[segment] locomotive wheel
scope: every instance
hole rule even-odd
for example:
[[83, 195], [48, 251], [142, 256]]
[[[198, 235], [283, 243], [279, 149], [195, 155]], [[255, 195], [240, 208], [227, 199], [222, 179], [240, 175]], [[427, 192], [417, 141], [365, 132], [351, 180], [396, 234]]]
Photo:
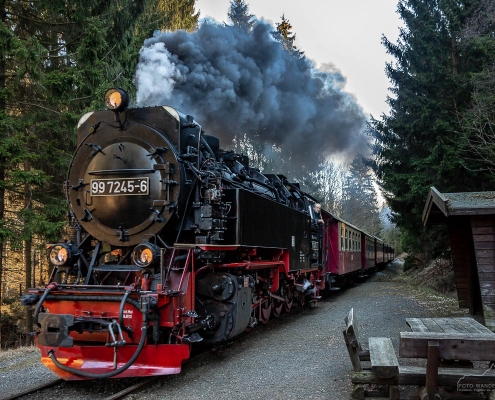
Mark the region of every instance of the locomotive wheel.
[[292, 307], [294, 299], [294, 295], [292, 287], [288, 284], [286, 284], [282, 286], [282, 297], [283, 297], [287, 300], [284, 304], [284, 308], [286, 312], [290, 311]]
[[267, 324], [270, 318], [271, 313], [272, 309], [272, 298], [268, 298], [260, 304], [260, 320], [263, 324]]
[[274, 318], [278, 318], [281, 314], [285, 303], [280, 300], [276, 299], [273, 299], [272, 308], [272, 313]]
[[306, 296], [304, 294], [300, 293], [298, 295], [298, 304], [303, 307], [306, 305]]

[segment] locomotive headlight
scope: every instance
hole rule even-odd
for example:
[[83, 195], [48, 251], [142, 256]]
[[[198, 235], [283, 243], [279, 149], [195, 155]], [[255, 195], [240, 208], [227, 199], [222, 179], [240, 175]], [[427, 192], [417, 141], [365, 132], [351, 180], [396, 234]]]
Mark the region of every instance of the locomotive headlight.
[[135, 247], [134, 252], [133, 250], [132, 258], [136, 265], [142, 268], [145, 268], [150, 266], [156, 262], [159, 259], [160, 251], [158, 247], [150, 243], [141, 243]]
[[49, 256], [50, 261], [53, 265], [60, 266], [68, 265], [73, 262], [74, 262], [78, 252], [74, 245], [66, 244], [57, 244], [50, 249]]
[[129, 102], [129, 98], [127, 93], [123, 90], [118, 88], [113, 88], [108, 90], [105, 94], [104, 101], [107, 108], [115, 112], [119, 112], [124, 111], [127, 107]]

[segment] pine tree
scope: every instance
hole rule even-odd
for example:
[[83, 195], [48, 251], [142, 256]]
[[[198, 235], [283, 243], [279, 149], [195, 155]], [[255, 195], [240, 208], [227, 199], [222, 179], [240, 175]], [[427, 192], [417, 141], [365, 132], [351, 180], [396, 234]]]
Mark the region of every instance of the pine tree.
[[[139, 48], [133, 44], [136, 21], [146, 6], [145, 1], [43, 0], [32, 2], [4, 0], [0, 9], [0, 246], [3, 251], [5, 243], [25, 243], [29, 246], [33, 237], [54, 239], [58, 236], [66, 210], [62, 188], [70, 156], [74, 148], [76, 123], [81, 114], [89, 108], [101, 107], [104, 90], [114, 86], [131, 87]], [[0, 281], [2, 276], [3, 257], [0, 257]], [[26, 259], [26, 269], [30, 269], [30, 262]]]
[[[469, 105], [471, 92], [466, 82], [470, 73], [477, 68], [471, 54], [458, 48], [458, 34], [467, 17], [472, 13], [475, 1], [425, 0], [399, 0], [398, 11], [405, 25], [401, 30], [398, 43], [394, 44], [383, 37], [383, 43], [389, 53], [395, 57], [395, 62], [387, 64], [386, 72], [393, 85], [392, 96], [387, 99], [391, 109], [390, 115], [382, 115], [381, 120], [373, 119], [369, 125], [369, 133], [375, 140], [373, 149], [375, 157], [373, 167], [381, 183], [384, 195], [393, 211], [393, 219], [406, 236], [406, 248], [421, 250], [424, 236], [421, 218], [425, 200], [430, 186], [435, 186], [442, 191], [469, 191], [481, 189], [484, 177], [474, 172], [477, 168], [472, 161], [462, 157], [464, 152], [457, 115]], [[439, 241], [440, 249], [447, 241]]]
[[256, 22], [255, 16], [248, 13], [248, 5], [242, 0], [232, 0], [230, 4], [230, 11], [228, 14], [228, 16], [234, 25], [243, 29], [247, 32], [250, 32]]
[[281, 43], [283, 48], [288, 52], [299, 58], [303, 57], [304, 52], [299, 51], [295, 45], [296, 35], [295, 33], [292, 33], [292, 26], [287, 18], [286, 20], [284, 13], [281, 18], [281, 22], [276, 24], [277, 30], [273, 32], [273, 37]]
[[195, 7], [196, 0], [151, 0], [147, 2], [146, 7], [138, 22], [138, 36], [137, 41], [140, 46], [142, 44], [142, 40], [152, 36], [153, 32], [150, 29], [165, 31], [185, 30], [190, 32], [197, 29], [200, 12], [196, 12]]

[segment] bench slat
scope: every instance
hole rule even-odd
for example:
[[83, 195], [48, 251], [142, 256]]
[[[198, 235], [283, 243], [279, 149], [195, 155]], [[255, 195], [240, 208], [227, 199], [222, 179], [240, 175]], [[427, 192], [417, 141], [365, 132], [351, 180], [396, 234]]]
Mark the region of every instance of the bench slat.
[[371, 369], [378, 378], [390, 378], [398, 375], [398, 360], [390, 338], [385, 338], [369, 337], [369, 349], [370, 353]]
[[[438, 385], [440, 386], [457, 387], [458, 382], [461, 378], [465, 378], [461, 382], [476, 384], [493, 384], [495, 381], [495, 370], [488, 370], [465, 368], [446, 368], [440, 367], [438, 370]], [[398, 381], [399, 385], [413, 385], [424, 386], [426, 383], [426, 367], [408, 366], [399, 366]], [[369, 374], [365, 371], [358, 373], [362, 375], [360, 376], [352, 374], [353, 382], [358, 383], [366, 383], [362, 382]]]
[[357, 349], [350, 344], [348, 340], [347, 331], [345, 330], [344, 329], [343, 334], [345, 342], [353, 368], [354, 371], [362, 371], [362, 368], [359, 355]]
[[351, 346], [361, 351], [362, 349], [359, 341], [358, 322], [356, 316], [354, 315], [353, 308], [351, 308], [347, 317], [345, 317], [346, 328], [345, 333], [346, 331], [347, 340]]
[[[364, 370], [360, 371], [355, 371], [351, 372], [351, 382], [354, 384], [366, 384], [389, 385], [398, 385], [398, 380], [397, 376], [389, 378], [382, 378], [378, 377], [375, 373], [370, 370]], [[425, 370], [423, 367], [423, 374]]]

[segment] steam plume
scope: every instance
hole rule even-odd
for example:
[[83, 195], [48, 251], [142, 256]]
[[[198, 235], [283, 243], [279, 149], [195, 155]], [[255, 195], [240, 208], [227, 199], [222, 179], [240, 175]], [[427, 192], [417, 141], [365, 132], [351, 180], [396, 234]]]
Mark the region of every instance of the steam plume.
[[318, 71], [308, 59], [298, 59], [286, 52], [271, 36], [272, 26], [260, 21], [249, 34], [235, 27], [217, 25], [210, 22], [202, 24], [198, 31], [191, 33], [180, 31], [165, 33], [145, 41], [136, 74], [138, 105], [145, 106], [169, 104], [186, 114], [192, 114], [207, 133], [219, 137], [223, 147], [228, 146], [233, 137], [240, 134], [259, 135], [262, 139], [280, 146], [293, 160], [309, 168], [315, 168], [320, 160], [329, 154], [344, 153], [350, 157], [367, 151], [366, 137], [363, 133], [365, 118], [362, 110], [353, 97], [344, 91], [345, 78], [330, 64]]

